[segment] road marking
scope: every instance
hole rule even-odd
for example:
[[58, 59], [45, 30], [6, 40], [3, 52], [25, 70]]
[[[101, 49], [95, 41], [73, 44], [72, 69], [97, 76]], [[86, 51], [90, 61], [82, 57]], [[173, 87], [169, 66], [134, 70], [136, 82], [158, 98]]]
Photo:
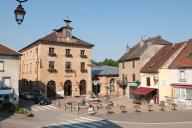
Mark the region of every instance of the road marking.
[[32, 111], [40, 111], [38, 109], [32, 108]]
[[185, 124], [192, 123], [192, 121], [182, 122], [165, 122], [153, 123], [139, 122], [129, 122], [121, 121], [109, 120], [109, 121], [117, 123], [128, 124], [147, 124], [145, 125], [151, 124], [158, 125], [162, 124], [163, 125], [164, 124], [166, 125], [171, 124], [169, 125], [174, 124]]
[[98, 121], [99, 123], [108, 124], [110, 123], [106, 122], [102, 119], [97, 118], [96, 120], [96, 118], [94, 119], [91, 117], [85, 118], [87, 117], [80, 117], [80, 118], [92, 121]]
[[79, 119], [73, 119], [75, 120], [87, 123], [92, 124], [98, 126], [103, 126], [103, 124], [99, 124], [99, 122], [91, 122], [87, 120]]
[[45, 106], [40, 106], [43, 108], [49, 110], [53, 108]]
[[44, 109], [38, 106], [34, 106], [35, 109], [38, 109], [43, 111], [47, 109]]
[[46, 105], [48, 106], [55, 109], [59, 109], [57, 107], [50, 105]]
[[96, 126], [92, 126], [89, 124], [84, 124], [86, 123], [81, 121], [75, 120], [77, 121], [72, 121], [70, 120], [71, 123], [75, 123], [76, 124], [85, 126], [91, 128], [98, 128]]
[[71, 127], [80, 128], [84, 128], [80, 126], [76, 123], [80, 123], [75, 121], [69, 120], [67, 121], [73, 124], [70, 124], [73, 126]]
[[97, 127], [86, 124], [83, 124], [77, 121], [68, 120], [68, 122], [72, 123], [76, 125], [78, 125], [82, 126], [80, 125], [85, 126], [91, 128], [97, 128]]

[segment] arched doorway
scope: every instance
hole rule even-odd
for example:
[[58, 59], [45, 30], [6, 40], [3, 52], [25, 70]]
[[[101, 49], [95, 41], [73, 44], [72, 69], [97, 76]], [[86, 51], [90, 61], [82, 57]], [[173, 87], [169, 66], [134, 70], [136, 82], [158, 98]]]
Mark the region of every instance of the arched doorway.
[[114, 93], [115, 91], [115, 79], [112, 78], [110, 81], [110, 93]]
[[64, 95], [67, 96], [71, 96], [72, 94], [72, 84], [70, 80], [67, 80], [64, 84]]
[[47, 97], [50, 98], [57, 96], [56, 95], [56, 86], [55, 81], [49, 81], [47, 84]]
[[80, 95], [86, 95], [86, 81], [85, 80], [81, 80], [79, 85], [79, 89]]

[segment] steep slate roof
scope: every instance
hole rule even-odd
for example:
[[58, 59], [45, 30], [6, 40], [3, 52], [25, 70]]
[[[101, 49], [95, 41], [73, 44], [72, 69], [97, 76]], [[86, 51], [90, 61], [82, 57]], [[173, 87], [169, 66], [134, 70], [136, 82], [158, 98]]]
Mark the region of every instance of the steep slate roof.
[[115, 75], [119, 75], [119, 69], [117, 67], [107, 66], [103, 66], [99, 67], [96, 67], [92, 68], [92, 76], [108, 76]]
[[144, 45], [140, 47], [140, 43], [137, 43], [136, 45], [129, 49], [129, 51], [124, 54], [124, 55], [120, 57], [119, 62], [130, 60], [135, 59], [139, 59], [142, 54], [147, 48], [149, 46], [147, 46], [148, 44], [146, 43], [151, 42], [153, 44], [163, 45], [167, 45], [171, 43], [161, 38], [161, 36], [157, 36], [155, 37], [144, 40]]
[[0, 44], [0, 55], [7, 56], [20, 56], [21, 54], [13, 50], [2, 44]]
[[169, 67], [174, 69], [175, 68], [192, 68], [192, 39], [189, 40], [185, 43], [187, 43], [185, 47], [175, 59]]
[[161, 67], [175, 52], [181, 47], [183, 43], [178, 43], [174, 45], [168, 45], [163, 47], [149, 62], [145, 65], [144, 66], [141, 70], [140, 72], [143, 73], [158, 73], [159, 68], [161, 68]]
[[72, 44], [76, 46], [85, 47], [93, 47], [94, 45], [85, 41], [82, 40], [74, 36], [72, 36], [72, 39], [78, 40], [75, 42], [66, 42], [58, 41], [58, 37], [57, 33], [58, 31], [59, 32], [63, 29], [65, 28], [63, 27], [59, 29], [58, 28], [57, 32], [52, 32], [52, 33], [47, 35], [47, 36], [44, 37], [39, 39], [36, 41], [28, 45], [20, 50], [19, 50], [20, 52], [24, 50], [25, 50], [25, 49], [38, 44], [41, 43], [46, 43], [48, 42], [53, 44], [56, 43], [54, 44], [58, 43], [62, 45], [63, 43], [63, 45], [67, 45], [71, 46]]

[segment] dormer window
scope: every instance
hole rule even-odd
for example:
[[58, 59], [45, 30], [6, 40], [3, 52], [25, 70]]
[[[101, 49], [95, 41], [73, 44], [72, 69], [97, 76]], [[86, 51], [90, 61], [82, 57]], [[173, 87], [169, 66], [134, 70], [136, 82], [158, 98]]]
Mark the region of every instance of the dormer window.
[[85, 50], [81, 50], [80, 53], [80, 57], [84, 58], [88, 58], [87, 57], [85, 54]]
[[192, 52], [190, 52], [188, 56], [191, 60], [192, 58]]
[[72, 49], [66, 49], [66, 51], [65, 56], [68, 57], [72, 57], [71, 50]]

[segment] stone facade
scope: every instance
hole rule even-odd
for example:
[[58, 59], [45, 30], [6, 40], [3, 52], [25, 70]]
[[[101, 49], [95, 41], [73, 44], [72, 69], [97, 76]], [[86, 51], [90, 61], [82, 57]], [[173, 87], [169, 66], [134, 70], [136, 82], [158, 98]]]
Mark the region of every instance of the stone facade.
[[[91, 66], [92, 52], [91, 48], [95, 45], [90, 44], [68, 34], [72, 34], [72, 29], [67, 22], [67, 25], [57, 30], [53, 33], [49, 35], [26, 47], [19, 51], [23, 54], [21, 58], [21, 66], [20, 83], [21, 87], [20, 90], [31, 91], [29, 92], [35, 93], [40, 91], [48, 97], [55, 97], [56, 93], [62, 96], [78, 96], [87, 94], [88, 91], [91, 91]], [[65, 35], [67, 30], [71, 32]]]
[[119, 60], [119, 72], [120, 80], [119, 85], [122, 86], [122, 89], [120, 89], [120, 95], [124, 95], [130, 97], [128, 98], [133, 98], [133, 90], [137, 88], [138, 85], [134, 82], [139, 81], [141, 81], [141, 76], [140, 71], [143, 66], [158, 52], [161, 48], [169, 43], [168, 41], [164, 40], [159, 36], [151, 38], [145, 40], [141, 39], [140, 42], [130, 49], [128, 48], [126, 52]]

